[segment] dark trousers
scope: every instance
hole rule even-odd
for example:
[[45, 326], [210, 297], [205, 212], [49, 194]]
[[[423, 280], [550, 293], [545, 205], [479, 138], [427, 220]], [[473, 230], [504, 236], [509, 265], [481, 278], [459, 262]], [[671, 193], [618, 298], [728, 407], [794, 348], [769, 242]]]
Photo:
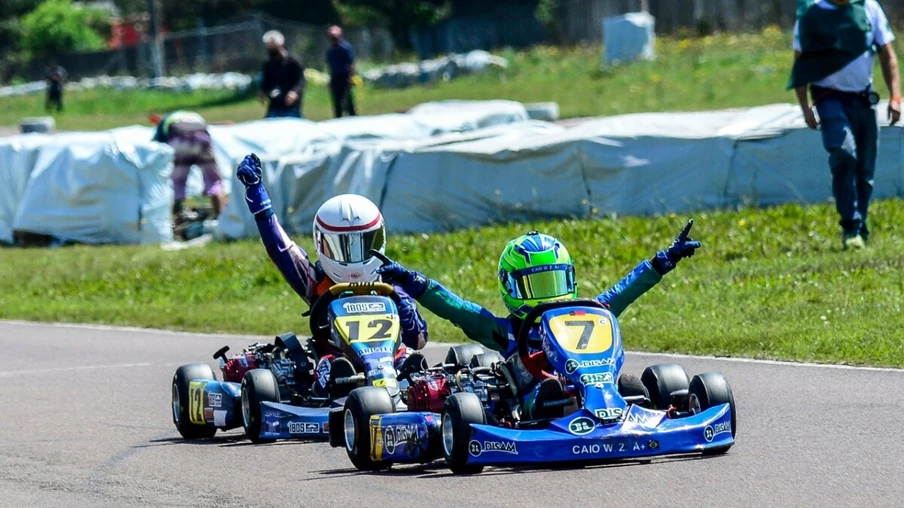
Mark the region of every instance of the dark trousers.
[[48, 91], [45, 103], [45, 110], [49, 111], [55, 106], [58, 112], [63, 110], [62, 97], [62, 91], [51, 88]]
[[828, 93], [817, 99], [816, 107], [819, 117], [824, 147], [829, 154], [829, 164], [832, 174], [832, 189], [840, 219], [839, 224], [846, 235], [860, 235], [867, 240], [869, 236], [867, 222], [869, 202], [871, 198], [878, 145], [878, 123], [875, 109], [865, 98], [850, 94]]
[[334, 117], [337, 118], [343, 116], [343, 105], [349, 116], [356, 116], [354, 102], [348, 77], [336, 76], [338, 77], [331, 77], [330, 84], [330, 89], [333, 101]]

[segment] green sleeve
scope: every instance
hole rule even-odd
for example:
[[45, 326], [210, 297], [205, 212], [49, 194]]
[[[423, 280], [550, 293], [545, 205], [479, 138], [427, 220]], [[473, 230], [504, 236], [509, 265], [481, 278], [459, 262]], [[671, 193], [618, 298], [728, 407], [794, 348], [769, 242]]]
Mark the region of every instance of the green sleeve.
[[503, 352], [509, 348], [509, 336], [510, 326], [506, 318], [497, 317], [484, 308], [477, 304], [463, 299], [445, 288], [436, 281], [431, 280], [427, 289], [417, 300], [422, 306], [461, 329], [468, 338], [490, 349]]
[[611, 288], [605, 292], [597, 296], [598, 300], [609, 305], [612, 312], [617, 317], [632, 303], [662, 280], [662, 276], [653, 267], [648, 259], [641, 263]]

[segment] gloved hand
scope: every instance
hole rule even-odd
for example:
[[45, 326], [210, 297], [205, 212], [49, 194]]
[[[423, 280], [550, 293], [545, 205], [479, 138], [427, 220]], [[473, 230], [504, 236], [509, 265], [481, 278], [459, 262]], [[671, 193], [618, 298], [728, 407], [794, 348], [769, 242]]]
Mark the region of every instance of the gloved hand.
[[377, 269], [377, 273], [383, 282], [401, 287], [407, 293], [412, 297], [416, 299], [422, 295], [429, 285], [429, 279], [416, 271], [408, 270], [399, 263], [390, 259], [380, 252], [372, 249], [370, 253], [382, 261], [383, 265]]
[[262, 183], [262, 172], [261, 163], [258, 157], [253, 153], [246, 156], [240, 164], [236, 172], [236, 176], [246, 189], [245, 194], [245, 199], [251, 213], [258, 219], [265, 219], [272, 215], [271, 201]]
[[685, 258], [692, 257], [697, 249], [701, 247], [701, 243], [687, 236], [693, 224], [693, 219], [690, 219], [685, 227], [668, 249], [658, 251], [652, 263], [657, 272], [664, 275], [674, 269], [679, 260]]

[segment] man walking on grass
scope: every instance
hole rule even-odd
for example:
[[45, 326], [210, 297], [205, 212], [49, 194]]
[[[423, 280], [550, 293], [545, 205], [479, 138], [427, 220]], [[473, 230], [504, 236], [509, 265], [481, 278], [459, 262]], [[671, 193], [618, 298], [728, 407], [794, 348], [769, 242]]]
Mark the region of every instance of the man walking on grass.
[[334, 117], [339, 119], [343, 114], [344, 108], [350, 117], [356, 115], [352, 90], [353, 85], [352, 80], [355, 73], [355, 56], [352, 46], [343, 39], [341, 27], [331, 26], [328, 30], [330, 41], [330, 46], [326, 54], [330, 75], [330, 88], [334, 109]]
[[[870, 232], [867, 226], [868, 209], [873, 187], [873, 179], [878, 146], [878, 125], [875, 108], [880, 98], [871, 85], [874, 53], [878, 53], [884, 78], [891, 97], [886, 114], [892, 126], [899, 121], [901, 113], [901, 94], [897, 60], [891, 42], [895, 39], [884, 13], [877, 0], [817, 0], [805, 9], [795, 25], [794, 40], [795, 60], [788, 89], [794, 88], [808, 128], [816, 129], [820, 124], [824, 148], [829, 154], [829, 164], [832, 175], [832, 189], [840, 219], [843, 249], [863, 249], [867, 244]], [[818, 121], [806, 96], [808, 84], [811, 97], [819, 117]]]

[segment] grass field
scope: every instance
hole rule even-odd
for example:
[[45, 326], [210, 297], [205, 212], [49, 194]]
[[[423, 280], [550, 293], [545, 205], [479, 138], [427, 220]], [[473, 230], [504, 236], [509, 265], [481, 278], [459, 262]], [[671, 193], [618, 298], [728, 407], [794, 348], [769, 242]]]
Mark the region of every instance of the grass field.
[[[860, 252], [840, 252], [835, 213], [831, 206], [785, 206], [764, 210], [747, 210], [697, 214], [692, 236], [703, 241], [703, 248], [625, 312], [621, 318], [626, 346], [631, 349], [893, 366], [904, 366], [904, 276], [904, 200], [878, 201], [872, 209], [873, 248]], [[268, 260], [260, 241], [247, 241], [173, 252], [154, 247], [77, 247], [48, 250], [0, 249], [0, 318], [116, 324], [212, 332], [229, 332], [274, 335], [286, 330], [306, 333], [305, 305], [294, 295]], [[389, 255], [431, 276], [453, 290], [498, 312], [503, 312], [493, 279], [498, 254], [507, 239], [533, 227], [560, 237], [575, 256], [582, 296], [600, 293], [657, 249], [666, 247], [685, 222], [684, 216], [516, 224], [440, 235], [395, 236], [390, 233]], [[433, 341], [463, 341], [460, 331], [426, 312]], [[296, 239], [309, 249], [308, 235]]]
[[[599, 116], [646, 111], [705, 110], [794, 101], [793, 95], [784, 89], [792, 58], [790, 33], [768, 28], [759, 34], [719, 35], [691, 39], [661, 38], [656, 41], [657, 60], [606, 70], [600, 68], [601, 49], [599, 45], [573, 48], [539, 47], [524, 52], [502, 51], [510, 64], [507, 70], [489, 72], [429, 86], [397, 90], [379, 90], [366, 86], [356, 91], [361, 115], [401, 111], [423, 102], [450, 99], [509, 99], [524, 102], [556, 101], [563, 117]], [[68, 93], [65, 98], [67, 111], [56, 116], [58, 129], [102, 129], [134, 124], [147, 124], [147, 114], [186, 107], [199, 111], [212, 122], [243, 121], [260, 118], [264, 108], [252, 97], [241, 97], [222, 92], [200, 92], [189, 94], [144, 91], [116, 92], [89, 91]], [[43, 96], [0, 99], [0, 125], [16, 125], [21, 117], [43, 115]], [[305, 95], [305, 115], [313, 121], [332, 117], [326, 87], [310, 85]]]

